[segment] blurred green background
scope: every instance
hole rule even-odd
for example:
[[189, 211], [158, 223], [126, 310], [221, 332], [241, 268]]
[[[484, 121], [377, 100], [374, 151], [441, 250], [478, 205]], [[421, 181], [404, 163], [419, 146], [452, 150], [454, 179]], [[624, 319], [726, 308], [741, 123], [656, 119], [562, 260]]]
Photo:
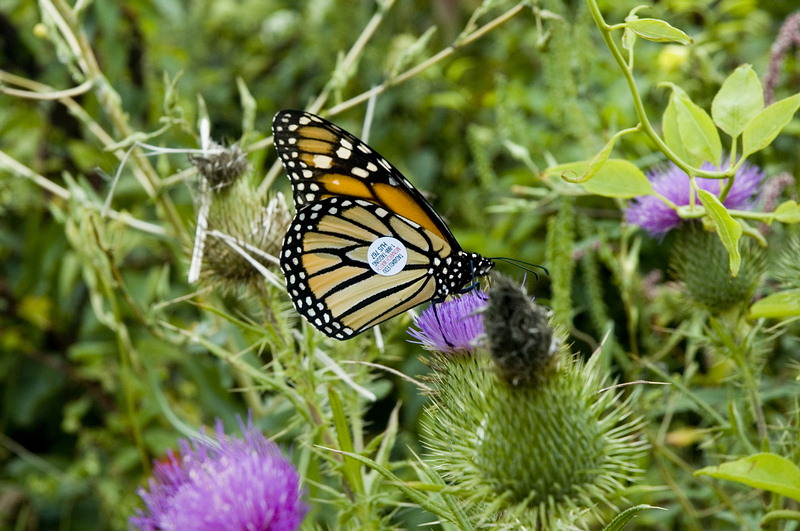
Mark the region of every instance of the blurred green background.
[[[121, 99], [109, 106], [98, 87], [73, 97], [74, 105], [0, 94], [0, 348], [0, 529], [125, 529], [151, 460], [173, 446], [179, 433], [165, 414], [165, 404], [190, 426], [245, 413], [263, 390], [258, 420], [265, 432], [292, 447], [298, 423], [291, 405], [268, 398], [277, 391], [266, 387], [248, 395], [235, 391], [250, 382], [240, 369], [178, 330], [185, 330], [233, 352], [245, 351], [258, 334], [217, 315], [244, 316], [257, 328], [269, 313], [243, 293], [208, 293], [201, 299], [186, 298], [198, 288], [186, 283], [196, 192], [192, 178], [170, 178], [191, 165], [184, 155], [161, 155], [150, 159], [162, 181], [150, 194], [124, 165], [111, 208], [162, 229], [161, 235], [97, 215], [121, 162], [108, 145], [125, 140], [120, 118], [136, 133], [164, 132], [147, 142], [169, 148], [199, 148], [197, 125], [203, 98], [215, 139], [251, 147], [269, 136], [272, 115], [282, 108], [306, 108], [324, 89], [328, 95], [323, 111], [362, 93], [453, 44], [475, 13], [479, 27], [514, 7], [514, 2], [493, 2], [485, 12], [478, 1], [401, 1], [391, 6], [349, 70], [341, 67], [342, 59], [380, 7], [377, 2], [228, 0], [83, 2], [78, 20], [105, 79]], [[369, 142], [427, 193], [465, 249], [545, 264], [546, 223], [561, 208], [563, 199], [538, 181], [536, 169], [593, 156], [613, 133], [637, 123], [628, 88], [592, 23], [584, 2], [536, 1], [479, 39], [377, 97]], [[585, 195], [570, 205], [578, 221], [571, 251], [595, 260], [571, 280], [571, 324], [575, 351], [590, 354], [610, 324], [615, 325], [613, 373], [627, 380], [650, 377], [633, 359], [650, 359], [665, 371], [681, 374], [691, 365], [687, 383], [718, 411], [743, 410], [726, 368], [707, 363], [701, 324], [678, 338], [667, 331], [688, 318], [676, 295], [667, 289], [648, 300], [643, 277], [667, 278], [669, 238], [662, 243], [642, 236], [635, 262], [618, 261], [622, 215], [618, 201]], [[657, 122], [670, 92], [656, 85], [668, 80], [681, 86], [705, 109], [721, 83], [737, 65], [750, 62], [761, 77], [766, 72], [770, 48], [784, 19], [798, 8], [796, 1], [667, 1], [639, 14], [666, 19], [695, 38], [692, 47], [640, 42], [636, 50], [636, 79], [652, 120]], [[703, 467], [709, 456], [737, 452], [719, 435], [696, 431], [707, 425], [680, 396], [667, 418], [660, 389], [642, 403], [655, 432], [686, 434], [691, 440], [673, 443], [642, 484], [670, 486], [640, 493], [640, 501], [675, 509], [642, 521], [652, 528], [734, 529], [738, 524], [713, 517], [717, 492], [706, 483], [696, 483], [680, 463]], [[0, 70], [62, 91], [83, 82], [66, 50], [52, 41], [53, 27], [42, 23], [42, 9], [53, 4], [6, 0], [0, 6]], [[769, 345], [760, 365], [776, 423], [797, 421], [797, 338], [790, 332]], [[373, 382], [382, 400], [363, 409], [367, 436], [381, 432], [395, 403], [403, 401], [398, 459], [406, 445], [419, 449], [416, 422], [424, 398], [398, 378], [387, 376]], [[408, 316], [383, 324], [385, 350], [370, 356], [409, 374], [425, 373], [418, 347], [407, 343]], [[800, 171], [797, 119], [772, 146], [754, 158], [769, 176]], [[614, 152], [645, 169], [664, 160], [643, 135], [627, 135]], [[327, 117], [356, 135], [362, 130], [366, 106], [362, 103]], [[70, 192], [68, 199], [8, 170], [10, 158]], [[778, 98], [797, 92], [800, 82], [794, 50], [782, 71]], [[361, 350], [376, 348], [366, 336], [329, 347], [339, 359], [359, 358]], [[273, 149], [262, 145], [248, 154], [258, 180], [276, 163]], [[620, 22], [638, 1], [599, 2], [607, 21]], [[528, 290], [544, 305], [551, 301], [550, 279], [527, 280]], [[290, 316], [288, 300], [276, 290], [264, 288], [272, 306]], [[242, 356], [256, 367], [272, 358], [268, 345]], [[634, 264], [623, 287], [613, 267]], [[743, 511], [757, 510], [757, 499], [744, 492]], [[411, 514], [394, 520], [398, 527], [425, 520]], [[94, 122], [112, 137], [105, 143], [89, 127]], [[698, 514], [688, 518], [682, 496], [690, 499]], [[316, 514], [317, 525], [330, 526], [333, 517]], [[281, 171], [273, 188], [289, 191]], [[639, 311], [637, 324], [631, 328], [629, 308]], [[244, 86], [256, 105], [251, 107], [236, 82]], [[114, 118], [107, 110], [115, 106], [125, 114]], [[797, 195], [796, 180], [785, 193]], [[518, 279], [521, 272], [500, 266]]]

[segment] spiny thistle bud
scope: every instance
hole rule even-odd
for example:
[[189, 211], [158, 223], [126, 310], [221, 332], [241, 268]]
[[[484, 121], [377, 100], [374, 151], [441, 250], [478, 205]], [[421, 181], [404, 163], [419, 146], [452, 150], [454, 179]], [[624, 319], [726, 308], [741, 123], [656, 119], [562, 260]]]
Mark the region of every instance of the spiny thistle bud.
[[744, 307], [750, 300], [763, 270], [764, 262], [763, 253], [759, 252], [751, 242], [743, 242], [741, 247], [742, 255], [742, 266], [736, 278], [731, 276], [728, 253], [716, 234], [706, 231], [697, 223], [686, 223], [679, 229], [670, 258], [670, 269], [674, 277], [683, 283], [686, 294], [690, 299], [713, 314], [719, 314], [737, 306]]
[[240, 148], [233, 146], [213, 154], [192, 158], [202, 177], [200, 201], [198, 208], [198, 234], [192, 261], [195, 274], [190, 273], [190, 282], [199, 278], [217, 284], [224, 289], [233, 290], [241, 286], [250, 287], [263, 283], [264, 268], [276, 266], [283, 236], [291, 219], [284, 197], [280, 193], [272, 195], [260, 191]]
[[232, 184], [249, 169], [249, 163], [243, 150], [236, 144], [226, 148], [211, 141], [208, 153], [203, 156], [196, 155], [189, 158], [211, 190], [217, 191]]
[[776, 279], [780, 282], [783, 289], [800, 289], [800, 237], [795, 236], [790, 238], [783, 250], [778, 256], [774, 267]]
[[[641, 421], [631, 420], [630, 397], [623, 402], [615, 391], [601, 388], [606, 379], [594, 357], [586, 364], [572, 355], [551, 330], [546, 332], [545, 310], [534, 306], [519, 288], [509, 281], [492, 280], [498, 287], [489, 291], [489, 310], [481, 312], [489, 336], [499, 332], [510, 337], [488, 339], [494, 350], [491, 357], [480, 343], [467, 355], [454, 356], [436, 352], [432, 361], [433, 403], [426, 410], [423, 427], [424, 442], [430, 453], [429, 460], [474, 511], [471, 515], [477, 525], [553, 529], [588, 526], [591, 514], [599, 518], [599, 506], [610, 503], [639, 472], [636, 461], [642, 456], [646, 445], [638, 434]], [[530, 376], [517, 380], [510, 369], [526, 375], [525, 359], [540, 367]], [[503, 315], [512, 316], [506, 324], [497, 323]], [[505, 347], [514, 352], [498, 352]], [[530, 337], [522, 337], [526, 329]]]
[[[277, 263], [274, 258], [279, 255], [281, 242], [291, 219], [284, 197], [281, 193], [271, 196], [259, 194], [254, 186], [235, 184], [227, 197], [217, 197], [210, 206], [208, 228], [231, 239], [214, 236], [209, 237], [203, 260], [203, 268], [206, 278], [219, 283], [223, 287], [231, 289], [241, 284], [252, 285], [263, 282], [263, 276], [250, 260], [254, 260], [265, 267], [274, 267]], [[240, 248], [232, 248], [232, 242]], [[272, 261], [266, 256], [273, 256]]]
[[516, 386], [532, 386], [548, 376], [559, 342], [548, 322], [548, 312], [541, 306], [534, 304], [526, 294], [523, 288], [504, 276], [494, 275], [488, 301], [483, 317], [483, 321], [489, 350], [499, 375], [510, 384]]

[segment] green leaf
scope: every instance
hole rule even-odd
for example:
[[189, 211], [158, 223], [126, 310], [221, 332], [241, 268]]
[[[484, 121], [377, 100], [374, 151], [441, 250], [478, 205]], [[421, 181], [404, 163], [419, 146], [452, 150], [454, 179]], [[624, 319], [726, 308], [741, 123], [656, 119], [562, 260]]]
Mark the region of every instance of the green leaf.
[[751, 306], [747, 317], [750, 319], [769, 318], [783, 318], [796, 316], [800, 316], [800, 290], [795, 289], [771, 294], [757, 301]]
[[674, 87], [670, 102], [674, 102], [677, 115], [677, 124], [681, 142], [686, 150], [702, 161], [706, 161], [715, 164], [720, 164], [722, 157], [722, 146], [718, 131], [713, 121], [707, 112], [692, 102], [688, 95], [678, 87]]
[[745, 158], [769, 145], [785, 126], [789, 124], [800, 105], [800, 93], [774, 103], [761, 111], [747, 123], [742, 134], [742, 157]]
[[[592, 178], [579, 184], [589, 193], [607, 197], [630, 198], [643, 195], [650, 195], [654, 192], [652, 186], [644, 173], [637, 167], [629, 161], [621, 159], [608, 159], [596, 172]], [[590, 165], [590, 161], [581, 161], [559, 165], [545, 170], [545, 176], [555, 176], [563, 178], [567, 182], [575, 182], [575, 179], [564, 177], [565, 173], [585, 174]]]
[[237, 86], [239, 92], [241, 107], [243, 111], [242, 122], [242, 135], [244, 136], [252, 133], [255, 129], [255, 124], [257, 112], [257, 102], [243, 79], [237, 76], [236, 80]]
[[662, 117], [662, 128], [664, 140], [667, 145], [677, 157], [691, 166], [696, 167], [700, 165], [703, 161], [700, 157], [695, 156], [688, 151], [681, 137], [678, 125], [678, 118], [677, 107], [671, 97]]
[[651, 509], [667, 510], [661, 507], [654, 506], [643, 504], [641, 504], [627, 509], [615, 517], [608, 525], [604, 527], [603, 531], [621, 531], [627, 523], [631, 520], [640, 512]]
[[788, 200], [778, 206], [773, 213], [774, 215], [774, 219], [783, 223], [791, 224], [800, 222], [800, 206], [795, 200]]
[[[328, 391], [328, 395], [339, 445], [345, 455], [350, 455], [354, 450], [350, 429], [340, 396], [332, 386]], [[356, 493], [361, 494], [364, 492], [364, 485], [359, 464], [355, 461], [345, 457], [343, 471], [351, 487]]]
[[786, 458], [776, 454], [768, 453], [760, 453], [716, 466], [706, 467], [695, 472], [695, 475], [708, 475], [715, 478], [733, 481], [772, 492], [800, 501], [800, 468], [793, 462]]
[[732, 137], [738, 137], [744, 129], [747, 123], [755, 117], [764, 107], [763, 91], [761, 83], [757, 75], [749, 64], [745, 64], [738, 67], [724, 82], [713, 100], [711, 109], [713, 120], [719, 128]]
[[655, 42], [675, 42], [686, 45], [691, 44], [694, 40], [682, 31], [659, 19], [645, 18], [628, 20], [625, 25], [639, 37]]
[[[394, 484], [395, 487], [423, 508], [452, 522], [457, 522], [461, 525], [460, 529], [473, 529], [468, 523], [456, 518], [456, 516], [445, 506], [434, 500], [430, 494], [418, 489], [414, 488], [393, 473], [387, 468], [366, 457], [356, 453], [348, 452], [342, 452], [336, 449], [328, 448], [328, 450], [340, 453], [364, 464], [377, 472], [386, 479]], [[437, 484], [434, 488], [440, 487]]]
[[699, 198], [711, 219], [722, 242], [729, 254], [729, 264], [732, 276], [737, 277], [741, 264], [741, 257], [738, 247], [738, 243], [743, 231], [741, 225], [735, 220], [731, 216], [725, 207], [719, 200], [717, 196], [699, 188], [697, 191]]

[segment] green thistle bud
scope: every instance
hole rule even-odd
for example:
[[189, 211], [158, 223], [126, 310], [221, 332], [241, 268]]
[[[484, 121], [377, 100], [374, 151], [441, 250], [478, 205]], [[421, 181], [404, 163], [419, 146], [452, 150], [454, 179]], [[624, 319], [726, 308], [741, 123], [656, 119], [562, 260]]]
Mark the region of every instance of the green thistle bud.
[[200, 280], [216, 284], [225, 290], [234, 290], [240, 287], [253, 287], [261, 285], [264, 279], [264, 269], [276, 266], [283, 236], [291, 219], [283, 194], [270, 195], [259, 191], [243, 153], [236, 145], [216, 153], [191, 159], [202, 176], [200, 204], [198, 208], [198, 232], [204, 239], [196, 241], [193, 261], [202, 260], [199, 273]]
[[[254, 287], [263, 282], [263, 275], [250, 260], [254, 260], [266, 268], [275, 267], [276, 262], [267, 258], [266, 254], [274, 258], [279, 255], [282, 240], [291, 219], [283, 194], [272, 195], [259, 195], [257, 189], [246, 184], [235, 183], [227, 196], [218, 196], [211, 204], [208, 221], [209, 230], [215, 231], [229, 237], [209, 236], [203, 258], [203, 279], [217, 283], [225, 289], [234, 289], [240, 285]], [[235, 249], [232, 243], [240, 248]]]
[[[472, 355], [436, 355], [432, 363], [434, 395], [422, 426], [432, 463], [474, 510], [475, 524], [553, 529], [588, 526], [591, 514], [598, 518], [600, 504], [609, 504], [639, 472], [636, 462], [644, 453], [645, 443], [637, 433], [642, 421], [631, 420], [630, 399], [621, 402], [616, 392], [601, 389], [605, 379], [594, 357], [587, 364], [577, 359], [556, 339], [553, 330], [543, 331], [545, 310], [535, 306], [518, 287], [503, 282], [489, 293], [489, 309], [495, 304], [495, 314], [490, 310], [483, 312], [489, 344], [494, 346], [491, 358], [485, 348], [478, 347]], [[504, 326], [495, 322], [504, 316], [512, 316]], [[497, 352], [497, 348], [510, 348], [506, 353]], [[491, 337], [498, 332], [505, 334], [503, 338]], [[526, 362], [538, 368], [524, 367]]]
[[737, 277], [731, 277], [728, 253], [716, 234], [703, 230], [698, 223], [687, 223], [680, 228], [673, 246], [670, 262], [670, 269], [674, 277], [683, 283], [686, 294], [692, 301], [714, 314], [719, 314], [736, 307], [745, 307], [749, 302], [761, 276], [764, 266], [764, 256], [749, 240], [741, 244], [742, 266]]
[[780, 282], [782, 289], [800, 289], [800, 237], [794, 236], [788, 242], [777, 258], [774, 265], [775, 277]]

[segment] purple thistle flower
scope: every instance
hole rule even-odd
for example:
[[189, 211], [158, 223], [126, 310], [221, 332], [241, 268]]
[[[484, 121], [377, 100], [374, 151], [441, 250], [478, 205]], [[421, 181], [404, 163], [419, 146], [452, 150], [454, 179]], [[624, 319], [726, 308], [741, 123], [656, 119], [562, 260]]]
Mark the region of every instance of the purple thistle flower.
[[451, 300], [432, 305], [428, 308], [415, 320], [414, 324], [417, 328], [409, 328], [409, 334], [418, 340], [412, 342], [420, 344], [427, 349], [451, 354], [471, 352], [475, 350], [476, 339], [484, 334], [483, 319], [480, 312], [485, 308], [487, 301], [487, 294], [477, 289]]
[[182, 438], [179, 442], [179, 456], [170, 451], [165, 460], [155, 462], [154, 475], [149, 482], [149, 492], [141, 487], [138, 492], [146, 506], [146, 511], [138, 510], [136, 516], [130, 518], [130, 525], [144, 531], [167, 530], [208, 531], [217, 530], [292, 531], [298, 528], [308, 509], [302, 500], [298, 474], [289, 461], [282, 456], [278, 447], [253, 426], [250, 420], [245, 426], [239, 421], [243, 439], [226, 436], [219, 419], [215, 427], [216, 437], [203, 435], [191, 442]]
[[[626, 212], [626, 221], [630, 224], [639, 225], [652, 236], [662, 236], [677, 226], [683, 221], [676, 212], [655, 195], [634, 197]], [[735, 179], [723, 203], [727, 208], [739, 210], [752, 210], [758, 201], [759, 187], [765, 176], [764, 172], [756, 166], [744, 163], [736, 173]], [[673, 163], [651, 171], [647, 174], [654, 190], [679, 206], [689, 205], [691, 189], [689, 177]], [[718, 195], [724, 179], [697, 178], [696, 181], [699, 188]], [[716, 170], [719, 169], [708, 163], [704, 163], [701, 168], [705, 170]]]

